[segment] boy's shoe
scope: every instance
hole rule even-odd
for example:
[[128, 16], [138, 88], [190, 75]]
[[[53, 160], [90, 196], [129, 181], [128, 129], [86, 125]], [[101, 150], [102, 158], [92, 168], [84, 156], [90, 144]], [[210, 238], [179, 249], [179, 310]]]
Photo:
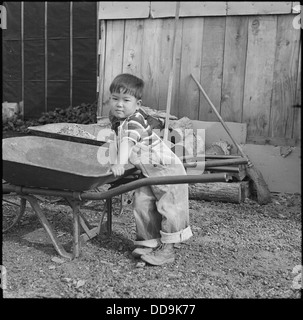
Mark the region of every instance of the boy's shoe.
[[140, 256], [143, 261], [148, 263], [152, 265], [161, 265], [166, 263], [170, 263], [174, 262], [175, 258], [174, 244], [168, 243], [162, 243], [162, 244], [150, 253]]
[[153, 250], [153, 248], [147, 247], [139, 247], [137, 248], [132, 251], [132, 255], [136, 258], [140, 258], [143, 255], [151, 253]]

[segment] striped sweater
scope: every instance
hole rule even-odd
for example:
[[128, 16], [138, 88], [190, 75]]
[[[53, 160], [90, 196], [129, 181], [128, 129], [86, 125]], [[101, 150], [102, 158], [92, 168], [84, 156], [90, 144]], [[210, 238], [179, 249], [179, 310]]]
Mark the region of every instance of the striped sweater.
[[157, 134], [153, 132], [151, 127], [146, 118], [146, 115], [142, 109], [138, 109], [137, 111], [127, 118], [125, 120], [121, 121], [115, 117], [110, 117], [111, 122], [112, 124], [112, 128], [116, 133], [118, 137], [118, 143], [125, 139], [128, 139], [132, 141], [136, 144], [139, 142], [147, 146], [153, 146], [159, 143], [161, 140]]

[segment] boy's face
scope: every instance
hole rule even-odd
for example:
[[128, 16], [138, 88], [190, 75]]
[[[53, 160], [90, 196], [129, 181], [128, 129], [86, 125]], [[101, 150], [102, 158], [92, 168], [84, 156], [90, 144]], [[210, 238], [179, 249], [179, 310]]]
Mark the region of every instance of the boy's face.
[[115, 92], [111, 94], [110, 99], [110, 106], [112, 114], [116, 117], [120, 119], [124, 119], [133, 114], [141, 105], [141, 100], [137, 100], [134, 96], [128, 94], [120, 93]]

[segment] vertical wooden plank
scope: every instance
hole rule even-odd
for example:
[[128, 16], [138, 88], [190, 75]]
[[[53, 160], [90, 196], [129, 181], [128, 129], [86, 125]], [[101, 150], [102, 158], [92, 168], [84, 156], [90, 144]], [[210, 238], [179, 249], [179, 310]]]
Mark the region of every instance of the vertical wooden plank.
[[100, 111], [100, 107], [99, 84], [99, 78], [100, 58], [101, 49], [100, 32], [100, 20], [98, 19], [99, 3], [98, 1], [96, 5], [97, 6], [96, 21], [97, 21], [96, 26], [96, 37], [97, 41], [96, 48], [97, 66], [96, 79], [96, 84], [97, 102], [97, 118], [99, 115], [99, 117], [101, 116]]
[[73, 3], [71, 0], [70, 5], [70, 13], [69, 11], [70, 17], [70, 31], [69, 35], [70, 41], [70, 79], [70, 106], [73, 106]]
[[123, 55], [124, 35], [124, 20], [107, 20], [106, 37], [106, 46], [105, 61], [104, 84], [104, 98], [103, 115], [107, 117], [109, 110], [108, 102], [109, 94], [109, 87], [112, 81], [116, 76], [122, 72]]
[[21, 98], [23, 107], [23, 111], [22, 118], [24, 119], [25, 110], [24, 97], [24, 1], [22, 1], [21, 4]]
[[296, 97], [295, 104], [296, 106], [294, 112], [294, 118], [293, 133], [293, 137], [298, 145], [300, 145], [301, 139], [301, 44], [300, 42], [299, 58], [298, 69], [297, 84]]
[[237, 122], [241, 122], [242, 118], [245, 69], [246, 62], [247, 44], [248, 21], [248, 17], [244, 16], [242, 17], [234, 16], [226, 18], [226, 26], [225, 41], [224, 58], [223, 77], [222, 90], [221, 113], [222, 118], [226, 121]]
[[[180, 105], [179, 98], [180, 91], [179, 93], [179, 91], [181, 87], [181, 82], [180, 78], [181, 70], [182, 52], [181, 54], [182, 41], [183, 31], [182, 33], [184, 19], [180, 17], [177, 30], [176, 45], [176, 61], [175, 78], [174, 83], [172, 100], [171, 113], [172, 114], [177, 116], [180, 117], [180, 110], [184, 108], [184, 106]], [[166, 95], [167, 97], [167, 92]]]
[[143, 78], [145, 82], [144, 99], [143, 104], [151, 108], [159, 109], [159, 94], [160, 90], [159, 85], [159, 76], [160, 64], [159, 53], [161, 52], [160, 47], [161, 38], [162, 20], [158, 19], [145, 19], [144, 22], [144, 32], [142, 46], [142, 65], [141, 67]]
[[273, 87], [271, 108], [270, 129], [269, 137], [280, 137], [291, 138], [293, 129], [293, 115], [295, 100], [298, 67], [300, 30], [296, 30], [292, 25], [293, 16], [289, 15], [282, 15], [277, 17], [277, 27], [276, 50], [274, 68]]
[[193, 73], [197, 79], [200, 79], [203, 35], [203, 28], [204, 18], [197, 17], [199, 18], [187, 18], [183, 20], [182, 39], [182, 45], [181, 54], [182, 58], [180, 76], [179, 99], [179, 116], [181, 117], [186, 116], [193, 120], [198, 119], [199, 113], [199, 90], [196, 84], [191, 78], [190, 74]]
[[243, 110], [243, 120], [241, 121], [248, 123], [248, 140], [256, 136], [268, 136], [271, 98], [272, 91], [274, 62], [276, 43], [276, 34], [277, 16], [257, 16], [249, 18], [248, 27], [248, 42], [244, 93]]
[[105, 114], [103, 112], [105, 98], [104, 100], [104, 80], [105, 66], [106, 44], [106, 23], [104, 20], [100, 20], [100, 23], [98, 20], [98, 29], [100, 25], [99, 38], [98, 51], [99, 57], [98, 84], [97, 82], [98, 88], [98, 102], [97, 117], [100, 117]]
[[45, 25], [44, 34], [44, 61], [45, 75], [44, 80], [45, 92], [44, 107], [44, 111], [47, 112], [47, 105], [48, 87], [47, 83], [48, 75], [48, 49], [47, 42], [48, 37], [47, 32], [47, 27], [48, 23], [47, 18], [47, 8], [48, 3], [46, 1], [45, 3], [45, 12], [44, 21]]
[[123, 72], [132, 74], [141, 78], [142, 78], [141, 65], [142, 47], [144, 24], [144, 19], [136, 19], [134, 20], [126, 20], [125, 25], [125, 37], [124, 41], [123, 64]]
[[[159, 49], [160, 49], [159, 54], [159, 71], [160, 75], [159, 80], [159, 97], [158, 101], [159, 105], [159, 109], [165, 110], [167, 103], [167, 96], [168, 90], [169, 76], [170, 70], [172, 63], [171, 64], [173, 46], [172, 42], [174, 29], [174, 19], [170, 18], [166, 19], [162, 19], [161, 34], [161, 40], [160, 38], [161, 43]], [[173, 99], [175, 93], [174, 89], [176, 84], [175, 79], [176, 81], [176, 74], [174, 75], [173, 84], [172, 99]], [[173, 100], [172, 100], [170, 114], [174, 108], [175, 111]], [[178, 26], [181, 23], [180, 18], [178, 20]], [[178, 28], [177, 33], [181, 30]]]
[[[160, 71], [159, 82], [159, 109], [165, 110], [167, 104], [168, 88], [169, 76], [170, 72], [172, 55], [173, 45], [172, 41], [174, 32], [174, 19], [170, 18], [171, 19], [163, 19], [163, 22], [161, 34], [160, 55], [159, 57], [160, 61], [160, 66], [159, 73]], [[175, 66], [173, 83], [172, 92], [171, 108], [170, 113], [174, 115], [178, 115], [178, 104], [179, 102], [177, 97], [179, 89], [180, 60], [181, 50], [181, 45], [182, 27], [183, 19], [179, 19], [177, 26], [175, 42], [176, 42], [175, 55]]]
[[[225, 36], [225, 29], [226, 17], [206, 17], [204, 21], [203, 35], [202, 52], [201, 77], [200, 82], [210, 99], [217, 109], [220, 112], [223, 71], [224, 40]], [[217, 117], [216, 117], [204, 96], [200, 94], [199, 120], [210, 121], [218, 121]]]

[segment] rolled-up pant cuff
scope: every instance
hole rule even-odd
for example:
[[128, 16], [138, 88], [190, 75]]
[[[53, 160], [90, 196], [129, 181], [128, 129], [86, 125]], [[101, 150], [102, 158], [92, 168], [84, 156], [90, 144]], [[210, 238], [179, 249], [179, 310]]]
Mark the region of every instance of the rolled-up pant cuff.
[[160, 238], [156, 239], [142, 240], [135, 240], [134, 243], [135, 246], [141, 246], [145, 247], [156, 248], [161, 243]]
[[164, 243], [179, 243], [184, 241], [187, 240], [193, 236], [190, 226], [188, 226], [188, 227], [180, 231], [173, 233], [166, 233], [162, 231], [160, 231], [161, 237], [161, 242]]

